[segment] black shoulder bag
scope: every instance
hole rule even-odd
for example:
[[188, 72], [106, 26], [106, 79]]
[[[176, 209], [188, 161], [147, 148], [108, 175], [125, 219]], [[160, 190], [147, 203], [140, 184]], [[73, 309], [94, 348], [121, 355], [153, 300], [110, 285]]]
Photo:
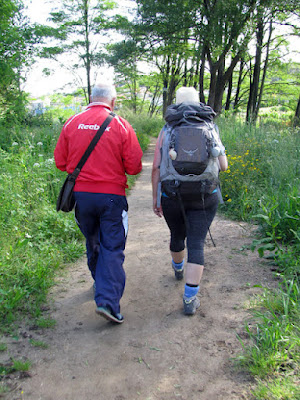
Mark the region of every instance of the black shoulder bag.
[[75, 181], [79, 174], [82, 168], [104, 132], [106, 128], [115, 116], [116, 114], [110, 113], [97, 132], [77, 165], [72, 174], [68, 174], [68, 175], [64, 182], [59, 194], [56, 205], [56, 209], [58, 213], [58, 211], [69, 212], [73, 210], [75, 203], [73, 192]]

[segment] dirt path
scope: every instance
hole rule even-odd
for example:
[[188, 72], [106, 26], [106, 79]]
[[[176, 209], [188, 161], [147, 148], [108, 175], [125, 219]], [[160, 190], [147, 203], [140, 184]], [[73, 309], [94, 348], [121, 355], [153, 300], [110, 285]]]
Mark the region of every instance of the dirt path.
[[[157, 218], [152, 212], [150, 179], [153, 151], [153, 144], [143, 158], [144, 170], [128, 199], [129, 205], [129, 233], [126, 251], [125, 267], [127, 275], [126, 290], [120, 306], [126, 320], [122, 326], [115, 326], [96, 315], [93, 299], [92, 284], [84, 258], [71, 267], [54, 291], [54, 310], [50, 315], [57, 320], [57, 326], [53, 329], [23, 332], [24, 339], [15, 344], [15, 356], [27, 355], [33, 363], [29, 378], [19, 380], [14, 390], [6, 395], [5, 399], [48, 400], [216, 400], [250, 399], [249, 388], [252, 382], [249, 376], [234, 369], [231, 360], [242, 348], [235, 334], [243, 335], [245, 318], [249, 315], [243, 306], [256, 290], [253, 285], [272, 281], [271, 272], [259, 265], [260, 261], [255, 253], [242, 249], [252, 241], [248, 225], [234, 222], [218, 217], [214, 221], [211, 231], [217, 247], [213, 247], [209, 238], [206, 244], [206, 267], [201, 289], [201, 310], [193, 317], [185, 317], [182, 312], [182, 296], [184, 283], [175, 281], [170, 264], [168, 248], [168, 230], [164, 221]], [[28, 345], [28, 335], [37, 340], [41, 340], [49, 344], [49, 349], [36, 348]]]

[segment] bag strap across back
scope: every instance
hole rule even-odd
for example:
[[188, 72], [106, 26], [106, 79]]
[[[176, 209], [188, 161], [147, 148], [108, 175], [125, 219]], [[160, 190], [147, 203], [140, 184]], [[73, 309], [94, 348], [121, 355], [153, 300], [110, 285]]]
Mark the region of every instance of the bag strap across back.
[[109, 124], [115, 116], [115, 114], [111, 112], [100, 127], [93, 138], [85, 152], [79, 162], [71, 175], [74, 180], [77, 178], [82, 168], [93, 150], [100, 139], [105, 130]]

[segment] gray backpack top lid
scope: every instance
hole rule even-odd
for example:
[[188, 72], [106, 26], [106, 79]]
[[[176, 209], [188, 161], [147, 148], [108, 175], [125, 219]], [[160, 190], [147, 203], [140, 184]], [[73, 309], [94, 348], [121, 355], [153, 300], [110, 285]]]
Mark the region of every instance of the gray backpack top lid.
[[190, 123], [194, 123], [206, 121], [211, 123], [216, 115], [216, 114], [211, 107], [206, 105], [202, 103], [191, 103], [183, 102], [183, 103], [171, 105], [167, 108], [165, 116], [165, 120], [170, 126], [174, 126], [185, 122]]

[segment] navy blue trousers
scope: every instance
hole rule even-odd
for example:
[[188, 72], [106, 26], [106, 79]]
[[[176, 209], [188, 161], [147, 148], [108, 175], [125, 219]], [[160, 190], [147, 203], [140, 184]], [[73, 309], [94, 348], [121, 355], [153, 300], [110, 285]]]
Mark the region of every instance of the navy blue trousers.
[[81, 192], [74, 192], [76, 204], [75, 211], [75, 218], [80, 229], [86, 239], [87, 261], [91, 274], [96, 283], [95, 298], [96, 305], [108, 307], [116, 314], [120, 312], [120, 300], [124, 292], [126, 276], [123, 267], [125, 246], [128, 228], [128, 219], [127, 215], [128, 207], [127, 201], [125, 196], [109, 194]]

